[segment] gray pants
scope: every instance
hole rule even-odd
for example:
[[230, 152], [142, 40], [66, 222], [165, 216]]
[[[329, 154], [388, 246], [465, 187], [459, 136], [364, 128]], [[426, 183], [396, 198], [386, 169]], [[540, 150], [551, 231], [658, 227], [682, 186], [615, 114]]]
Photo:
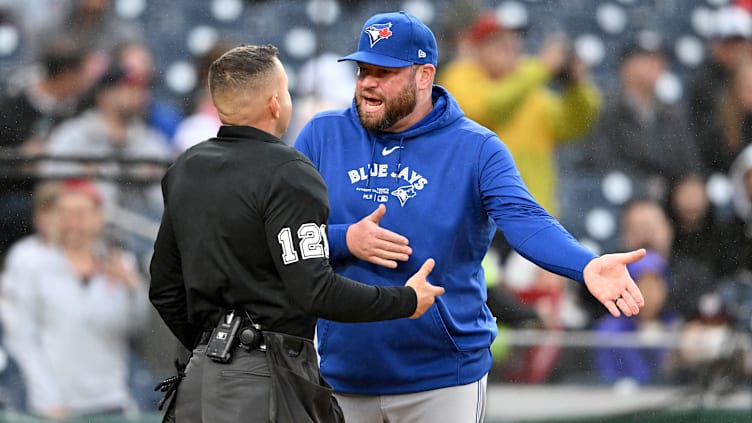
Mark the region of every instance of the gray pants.
[[484, 418], [486, 402], [486, 375], [481, 380], [467, 385], [450, 387], [414, 393], [395, 395], [367, 396], [344, 394], [334, 394], [344, 412], [345, 420], [350, 423], [482, 423]]
[[231, 363], [218, 363], [205, 356], [206, 345], [200, 345], [195, 350], [185, 370], [185, 377], [181, 382], [176, 396], [175, 415], [176, 423], [269, 423], [269, 405], [270, 373], [265, 353], [257, 350], [247, 351], [241, 348], [234, 349]]

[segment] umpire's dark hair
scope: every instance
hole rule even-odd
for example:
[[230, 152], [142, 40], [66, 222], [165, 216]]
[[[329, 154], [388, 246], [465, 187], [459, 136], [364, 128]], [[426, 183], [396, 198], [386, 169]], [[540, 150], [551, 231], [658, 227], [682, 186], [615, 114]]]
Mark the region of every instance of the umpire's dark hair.
[[274, 59], [278, 57], [278, 50], [274, 45], [267, 44], [265, 45], [241, 45], [226, 52], [213, 62], [209, 68], [208, 79], [209, 89], [213, 96], [216, 91], [231, 90], [254, 83], [258, 77], [273, 70], [276, 66]]
[[62, 74], [73, 71], [78, 72], [83, 64], [88, 51], [72, 38], [64, 35], [52, 36], [41, 48], [38, 60], [45, 74], [49, 78], [53, 78]]

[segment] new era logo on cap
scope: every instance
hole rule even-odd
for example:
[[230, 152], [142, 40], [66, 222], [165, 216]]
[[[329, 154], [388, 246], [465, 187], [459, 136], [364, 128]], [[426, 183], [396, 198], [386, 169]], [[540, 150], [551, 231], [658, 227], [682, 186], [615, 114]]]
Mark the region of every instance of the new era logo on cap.
[[415, 17], [405, 12], [399, 12], [378, 14], [371, 17], [363, 27], [356, 52], [338, 60], [341, 61], [349, 60], [386, 67], [397, 68], [406, 67], [415, 64], [437, 64], [437, 45], [435, 37], [429, 28]]

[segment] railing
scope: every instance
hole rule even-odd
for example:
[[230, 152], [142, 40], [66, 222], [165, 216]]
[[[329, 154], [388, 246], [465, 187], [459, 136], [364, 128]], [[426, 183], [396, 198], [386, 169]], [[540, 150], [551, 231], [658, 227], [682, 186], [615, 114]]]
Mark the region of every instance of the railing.
[[84, 178], [132, 184], [146, 184], [158, 182], [172, 161], [147, 157], [139, 158], [134, 157], [110, 156], [92, 157], [92, 155], [56, 155], [44, 154], [28, 155], [15, 148], [2, 147], [0, 151], [0, 180], [17, 180], [21, 179], [30, 180]]

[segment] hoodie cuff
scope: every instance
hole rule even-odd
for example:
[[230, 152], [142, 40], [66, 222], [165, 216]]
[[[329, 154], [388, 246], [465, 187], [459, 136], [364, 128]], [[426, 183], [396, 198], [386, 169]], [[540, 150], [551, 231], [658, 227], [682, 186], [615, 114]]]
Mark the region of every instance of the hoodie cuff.
[[328, 226], [329, 256], [331, 262], [345, 260], [351, 257], [351, 254], [347, 246], [346, 234], [350, 224], [333, 224]]

